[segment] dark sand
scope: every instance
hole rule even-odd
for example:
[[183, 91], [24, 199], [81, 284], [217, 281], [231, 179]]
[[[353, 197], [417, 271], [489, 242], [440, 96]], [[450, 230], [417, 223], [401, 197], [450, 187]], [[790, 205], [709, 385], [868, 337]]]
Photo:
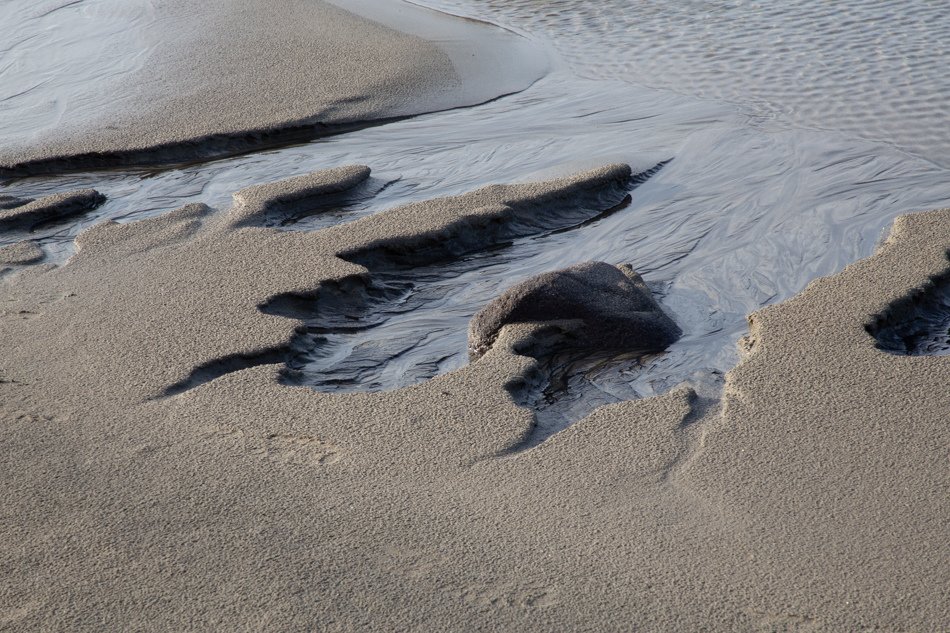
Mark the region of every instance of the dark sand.
[[16, 204], [0, 210], [0, 230], [6, 231], [23, 229], [28, 230], [45, 222], [65, 219], [85, 212], [100, 206], [105, 200], [105, 196], [93, 189], [83, 189], [50, 195], [34, 200], [21, 200]]

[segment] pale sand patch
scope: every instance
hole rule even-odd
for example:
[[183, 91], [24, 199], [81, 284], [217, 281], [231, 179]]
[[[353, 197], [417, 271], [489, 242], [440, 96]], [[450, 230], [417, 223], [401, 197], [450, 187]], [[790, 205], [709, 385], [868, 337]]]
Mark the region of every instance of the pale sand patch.
[[256, 307], [277, 293], [312, 291], [320, 282], [365, 272], [335, 254], [464, 237], [511, 219], [492, 211], [508, 201], [549, 197], [609, 184], [624, 171], [615, 167], [552, 183], [489, 188], [467, 195], [403, 207], [332, 229], [307, 234], [228, 226], [227, 215], [196, 205], [133, 224], [102, 224], [80, 235], [80, 252], [65, 266], [28, 269], [0, 286], [0, 335], [7, 344], [0, 363], [2, 498], [0, 620], [27, 630], [460, 630], [860, 630], [941, 630], [947, 626], [948, 427], [950, 364], [948, 357], [902, 357], [878, 351], [863, 325], [891, 302], [948, 267], [950, 209], [902, 217], [882, 250], [784, 303], [754, 314], [749, 354], [728, 377], [723, 408], [704, 415], [688, 388], [650, 399], [608, 406], [516, 458], [494, 458], [529, 432], [533, 414], [514, 405], [503, 385], [529, 370], [533, 361], [509, 351], [533, 326], [506, 326], [494, 348], [473, 365], [411, 388], [385, 393], [334, 395], [278, 384], [276, 365], [234, 372], [172, 398], [152, 398], [202, 362], [284, 345], [293, 333], [294, 321], [262, 313]]

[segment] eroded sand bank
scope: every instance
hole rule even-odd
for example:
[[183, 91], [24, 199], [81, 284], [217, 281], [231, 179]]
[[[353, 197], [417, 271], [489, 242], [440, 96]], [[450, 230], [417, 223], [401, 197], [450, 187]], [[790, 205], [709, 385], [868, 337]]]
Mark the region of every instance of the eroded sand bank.
[[[473, 628], [594, 629], [938, 629], [947, 622], [946, 538], [948, 357], [887, 355], [863, 328], [876, 313], [948, 267], [950, 209], [902, 217], [880, 252], [786, 302], [753, 315], [744, 361], [729, 375], [722, 407], [711, 410], [685, 386], [661, 397], [607, 406], [532, 450], [505, 457], [532, 429], [532, 412], [516, 406], [505, 386], [530, 372], [534, 361], [511, 350], [534, 331], [531, 325], [506, 326], [492, 350], [475, 364], [414, 387], [386, 393], [339, 395], [279, 384], [280, 363], [241, 368], [167, 398], [162, 391], [202, 364], [281, 347], [293, 334], [294, 320], [257, 309], [277, 294], [312, 295], [320, 287], [366, 271], [337, 255], [421, 244], [462, 244], [489, 225], [520, 224], [526, 216], [498, 212], [504, 206], [607, 187], [630, 172], [617, 166], [550, 183], [489, 188], [473, 194], [396, 209], [333, 229], [304, 234], [232, 225], [243, 209], [215, 212], [199, 204], [131, 225], [104, 224], [81, 235], [79, 252], [65, 267], [35, 266], [9, 278], [3, 289], [2, 337], [11, 342], [0, 368], [5, 437], [2, 447], [4, 513], [2, 549], [8, 581], [0, 591], [3, 621], [21, 629], [444, 629]], [[335, 176], [342, 189], [358, 170], [344, 169], [312, 179], [327, 187]]]
[[[366, 18], [320, 0], [287, 0], [277, 5], [261, 0], [217, 0], [199, 3], [171, 0], [140, 7], [155, 14], [144, 45], [151, 51], [141, 68], [108, 93], [79, 95], [86, 111], [96, 111], [96, 116], [78, 115], [67, 109], [52, 132], [25, 144], [0, 147], [0, 177], [134, 164], [157, 164], [220, 156], [350, 130], [372, 122], [477, 103], [523, 89], [543, 75], [548, 65], [543, 53], [520, 36], [481, 23], [458, 20], [417, 6], [367, 2], [354, 3]], [[18, 125], [14, 119], [2, 125]]]

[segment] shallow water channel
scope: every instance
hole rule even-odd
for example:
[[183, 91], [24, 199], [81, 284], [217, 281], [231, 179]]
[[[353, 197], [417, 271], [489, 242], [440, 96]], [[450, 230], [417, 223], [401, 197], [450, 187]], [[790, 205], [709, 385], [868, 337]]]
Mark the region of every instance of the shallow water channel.
[[[348, 331], [321, 332], [319, 324], [308, 323], [309, 343], [296, 341], [290, 364], [297, 380], [329, 392], [398, 389], [467, 364], [466, 329], [471, 315], [508, 287], [530, 276], [590, 259], [635, 266], [685, 333], [664, 355], [576, 363], [562, 393], [526, 399], [549, 434], [605, 403], [660, 393], [687, 379], [711, 395], [736, 360], [735, 342], [746, 331], [746, 314], [799, 293], [811, 279], [829, 274], [870, 253], [896, 214], [950, 205], [948, 102], [950, 81], [943, 68], [950, 18], [940, 2], [839, 2], [820, 12], [811, 3], [631, 2], [432, 0], [428, 5], [488, 20], [515, 30], [551, 52], [554, 70], [528, 90], [475, 107], [431, 114], [289, 147], [171, 169], [136, 169], [20, 179], [1, 192], [30, 197], [81, 186], [93, 186], [109, 196], [106, 205], [67, 224], [49, 226], [34, 234], [53, 261], [66, 261], [77, 233], [106, 218], [126, 221], [157, 214], [194, 201], [227, 208], [232, 193], [245, 186], [348, 163], [363, 163], [374, 170], [364, 194], [278, 228], [312, 231], [411, 201], [461, 193], [488, 184], [539, 179], [609, 162], [628, 162], [638, 171], [668, 160], [663, 168], [633, 189], [625, 208], [577, 229], [530, 236], [442, 269], [378, 281], [390, 285], [392, 297]], [[16, 17], [27, 31], [43, 21], [52, 37], [75, 38], [63, 24], [47, 25], [58, 14], [62, 20], [97, 3], [87, 0], [46, 15]], [[0, 53], [7, 73], [35, 42], [27, 40]], [[0, 98], [10, 113], [25, 107], [12, 92]], [[23, 234], [0, 235], [3, 244], [23, 239]]]

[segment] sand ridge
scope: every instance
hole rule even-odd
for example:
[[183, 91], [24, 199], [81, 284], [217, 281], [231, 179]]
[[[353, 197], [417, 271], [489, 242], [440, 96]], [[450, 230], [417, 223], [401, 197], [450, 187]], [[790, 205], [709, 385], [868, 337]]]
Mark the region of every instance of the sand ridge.
[[30, 229], [44, 222], [63, 219], [86, 212], [99, 206], [105, 201], [105, 196], [93, 189], [87, 189], [63, 192], [32, 200], [16, 201], [7, 208], [0, 210], [0, 230]]

